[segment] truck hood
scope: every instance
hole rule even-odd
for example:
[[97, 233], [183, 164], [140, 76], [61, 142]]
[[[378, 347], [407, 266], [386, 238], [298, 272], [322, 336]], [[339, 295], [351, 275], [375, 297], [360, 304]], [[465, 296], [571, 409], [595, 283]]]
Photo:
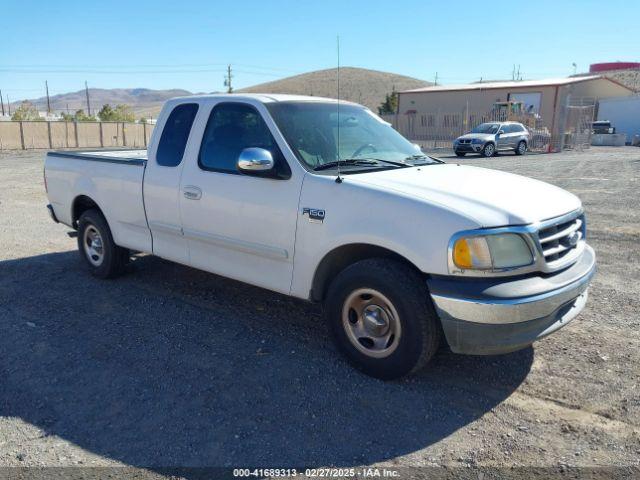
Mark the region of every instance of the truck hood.
[[529, 224], [559, 216], [581, 208], [581, 203], [578, 197], [558, 187], [531, 178], [500, 171], [477, 167], [452, 164], [437, 164], [411, 168], [401, 168], [353, 175], [345, 178], [364, 187], [377, 188], [430, 203], [437, 204], [463, 215], [477, 222], [480, 227], [497, 227], [501, 226]]

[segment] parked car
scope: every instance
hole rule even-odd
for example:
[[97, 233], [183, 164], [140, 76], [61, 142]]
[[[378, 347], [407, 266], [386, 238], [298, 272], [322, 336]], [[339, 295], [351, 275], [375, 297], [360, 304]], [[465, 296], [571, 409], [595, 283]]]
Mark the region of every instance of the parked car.
[[[99, 279], [120, 276], [134, 252], [144, 252], [308, 301], [322, 302], [325, 319], [338, 347], [354, 365], [373, 376], [389, 379], [412, 373], [427, 363], [444, 340], [455, 353], [494, 354], [518, 350], [566, 325], [585, 307], [587, 288], [595, 269], [595, 252], [587, 245], [583, 207], [575, 195], [549, 184], [505, 172], [446, 163], [423, 154], [384, 121], [363, 106], [314, 97], [255, 94], [193, 96], [168, 100], [161, 113], [147, 151], [48, 152], [44, 174], [51, 217], [77, 231], [78, 250], [89, 271]], [[273, 327], [287, 329], [286, 318]]]
[[485, 157], [491, 157], [497, 152], [510, 151], [514, 151], [516, 155], [521, 155], [525, 154], [529, 145], [529, 133], [526, 127], [520, 123], [514, 122], [491, 122], [487, 123], [483, 123], [474, 128], [471, 132], [457, 138], [452, 145], [457, 156], [463, 156], [467, 153], [477, 153]]

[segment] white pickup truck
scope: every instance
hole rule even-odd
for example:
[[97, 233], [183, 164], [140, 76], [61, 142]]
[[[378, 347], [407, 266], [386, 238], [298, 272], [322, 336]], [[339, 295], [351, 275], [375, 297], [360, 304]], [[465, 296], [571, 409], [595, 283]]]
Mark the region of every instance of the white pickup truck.
[[585, 307], [588, 284], [595, 271], [595, 253], [586, 243], [585, 216], [579, 198], [559, 188], [533, 179], [493, 170], [445, 163], [427, 156], [368, 109], [352, 103], [297, 95], [201, 95], [174, 99], [165, 103], [147, 151], [49, 152], [45, 161], [45, 181], [53, 219], [77, 230], [79, 252], [94, 275], [103, 278], [118, 276], [134, 251], [146, 253], [313, 302], [322, 302], [324, 314], [338, 347], [354, 365], [371, 375], [388, 380], [409, 374], [426, 364], [444, 339], [453, 352], [468, 354], [497, 354], [521, 349], [567, 324]]

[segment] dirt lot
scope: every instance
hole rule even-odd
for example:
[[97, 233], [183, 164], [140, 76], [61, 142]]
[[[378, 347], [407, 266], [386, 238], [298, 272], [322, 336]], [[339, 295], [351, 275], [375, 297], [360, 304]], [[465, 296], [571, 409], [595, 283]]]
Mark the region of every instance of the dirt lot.
[[157, 476], [170, 466], [282, 467], [379, 465], [392, 467], [533, 466], [560, 472], [576, 467], [640, 466], [640, 207], [640, 148], [594, 148], [585, 153], [465, 159], [460, 162], [516, 172], [556, 184], [582, 197], [587, 214], [590, 242], [598, 253], [599, 267], [585, 312], [570, 325], [529, 349], [498, 357], [464, 357], [443, 351], [423, 373], [404, 381], [385, 383], [361, 375], [347, 365], [332, 346], [316, 306], [148, 256], [136, 259], [132, 272], [115, 281], [98, 281], [86, 273], [65, 227], [49, 221], [42, 183], [43, 152], [0, 154], [0, 466], [143, 466], [140, 476]]

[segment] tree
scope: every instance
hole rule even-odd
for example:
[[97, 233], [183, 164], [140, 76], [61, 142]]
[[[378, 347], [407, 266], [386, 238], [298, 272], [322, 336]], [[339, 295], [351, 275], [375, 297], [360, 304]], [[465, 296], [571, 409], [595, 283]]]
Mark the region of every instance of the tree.
[[115, 121], [114, 116], [114, 111], [110, 104], [104, 104], [101, 109], [97, 114], [98, 118], [102, 121]]
[[393, 114], [397, 112], [398, 102], [398, 95], [396, 91], [394, 86], [390, 94], [386, 94], [385, 99], [378, 108], [379, 115], [389, 114]]
[[11, 119], [15, 121], [41, 121], [43, 120], [40, 116], [37, 109], [32, 103], [27, 101], [23, 101], [17, 109], [13, 112]]
[[101, 121], [110, 121], [135, 122], [135, 116], [128, 105], [123, 104], [119, 104], [112, 108], [110, 104], [105, 104], [99, 112], [98, 115]]
[[62, 112], [61, 113], [62, 120], [66, 122], [70, 122], [79, 121], [77, 122], [90, 121], [95, 122], [96, 118], [93, 116], [89, 116], [85, 113], [83, 109], [79, 109], [73, 114]]
[[97, 121], [95, 116], [90, 116], [85, 113], [83, 109], [80, 109], [76, 111], [74, 116], [74, 120], [80, 122], [93, 122]]
[[147, 121], [146, 117], [141, 117], [139, 121], [139, 123], [144, 124], [148, 123], [148, 119]]

